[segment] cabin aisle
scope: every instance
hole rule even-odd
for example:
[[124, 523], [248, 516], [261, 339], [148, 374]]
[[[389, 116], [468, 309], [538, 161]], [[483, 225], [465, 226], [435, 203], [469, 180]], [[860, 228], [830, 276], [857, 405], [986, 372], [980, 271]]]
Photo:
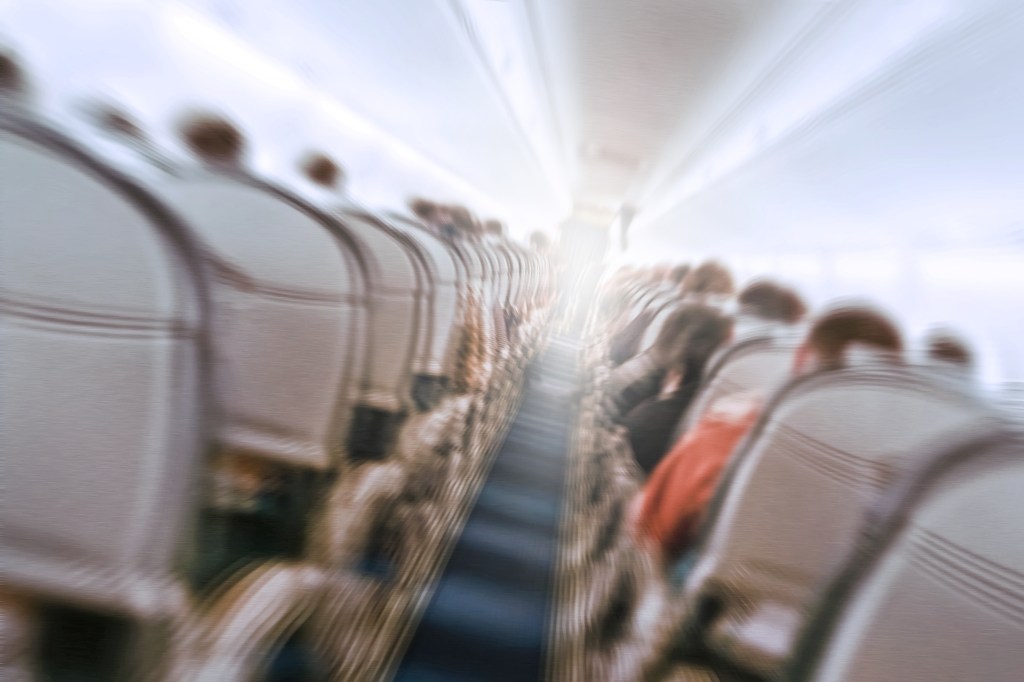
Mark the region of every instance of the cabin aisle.
[[495, 460], [490, 473], [394, 679], [399, 682], [525, 681], [542, 679], [545, 664], [559, 525], [569, 437], [575, 415], [579, 343], [564, 337], [555, 337], [530, 369], [521, 408]]

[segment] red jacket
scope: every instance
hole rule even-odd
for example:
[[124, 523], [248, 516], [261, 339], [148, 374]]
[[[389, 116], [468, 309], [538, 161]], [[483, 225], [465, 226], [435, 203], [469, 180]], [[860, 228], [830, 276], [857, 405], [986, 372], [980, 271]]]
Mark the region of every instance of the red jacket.
[[726, 463], [739, 442], [753, 425], [760, 413], [760, 402], [745, 397], [731, 396], [718, 403], [707, 412], [696, 426], [686, 433], [654, 470], [640, 494], [634, 529], [643, 542], [658, 546], [667, 560], [672, 561], [688, 548], [694, 538], [697, 528], [712, 497]]

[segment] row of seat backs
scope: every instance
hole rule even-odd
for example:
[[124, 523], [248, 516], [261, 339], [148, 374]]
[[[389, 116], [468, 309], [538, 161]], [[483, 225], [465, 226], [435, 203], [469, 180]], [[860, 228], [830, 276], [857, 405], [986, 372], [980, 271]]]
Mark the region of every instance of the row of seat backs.
[[991, 407], [954, 383], [936, 380], [929, 368], [871, 364], [815, 374], [787, 384], [769, 403], [756, 426], [732, 456], [704, 525], [697, 562], [687, 578], [684, 592], [699, 624], [700, 637], [715, 653], [741, 661], [755, 672], [770, 676], [777, 674], [826, 579], [839, 568], [871, 503], [900, 475], [941, 444], [965, 433], [986, 433], [998, 421]]
[[987, 433], [956, 441], [922, 462], [881, 498], [863, 528], [856, 549], [827, 592], [814, 619], [809, 623], [789, 675], [792, 680], [838, 681], [980, 679], [1004, 682], [1019, 680], [1024, 663], [1024, 557], [1024, 509], [1018, 501], [1024, 486], [1024, 440], [1018, 428], [997, 428]]
[[450, 304], [426, 295], [451, 283], [437, 250], [364, 214], [333, 216], [296, 195], [235, 170], [156, 174], [142, 186], [51, 129], [22, 117], [4, 115], [0, 122], [0, 167], [5, 215], [1, 334], [10, 359], [5, 368], [4, 450], [20, 454], [6, 464], [4, 571], [13, 581], [69, 586], [41, 556], [55, 553], [80, 559], [74, 592], [139, 610], [153, 594], [141, 585], [170, 563], [194, 493], [200, 454], [213, 441], [219, 450], [245, 453], [316, 469], [330, 468], [346, 455], [345, 433], [356, 403], [386, 411], [408, 411], [411, 368], [433, 372], [450, 353], [435, 345], [415, 345], [436, 322], [439, 336], [453, 332], [431, 314]]

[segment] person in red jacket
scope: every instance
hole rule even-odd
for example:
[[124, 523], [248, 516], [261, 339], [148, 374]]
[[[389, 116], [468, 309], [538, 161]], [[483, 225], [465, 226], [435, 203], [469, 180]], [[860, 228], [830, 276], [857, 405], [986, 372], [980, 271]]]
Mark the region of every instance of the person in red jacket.
[[[729, 457], [760, 416], [764, 397], [753, 391], [724, 397], [715, 403], [697, 425], [683, 436], [655, 469], [631, 507], [632, 527], [641, 545], [658, 555], [667, 564], [671, 564], [690, 548]], [[901, 337], [895, 325], [879, 312], [864, 307], [843, 307], [823, 315], [814, 325], [796, 356], [793, 372], [795, 376], [812, 371], [836, 369], [843, 365], [845, 353], [851, 345], [858, 344], [896, 354], [902, 351]]]

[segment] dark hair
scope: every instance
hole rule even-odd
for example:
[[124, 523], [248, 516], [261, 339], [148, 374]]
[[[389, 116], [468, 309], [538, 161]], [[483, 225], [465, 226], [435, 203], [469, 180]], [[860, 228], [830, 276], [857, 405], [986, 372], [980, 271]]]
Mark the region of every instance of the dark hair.
[[715, 308], [701, 304], [687, 304], [673, 312], [664, 323], [653, 345], [653, 351], [657, 360], [667, 368], [679, 368], [685, 371], [702, 366], [716, 349], [730, 337], [733, 327], [733, 320]]
[[486, 220], [483, 226], [485, 233], [499, 236], [503, 236], [506, 230], [504, 224], [500, 221], [496, 219]]
[[26, 77], [22, 68], [18, 60], [15, 55], [5, 50], [0, 50], [0, 91], [15, 92], [23, 92], [27, 87]]
[[137, 139], [144, 139], [146, 136], [142, 129], [135, 120], [123, 111], [112, 106], [106, 108], [100, 112], [99, 124], [102, 128], [128, 136]]
[[726, 267], [717, 261], [706, 261], [687, 273], [682, 285], [682, 294], [713, 294], [728, 295], [734, 293], [734, 285], [732, 275]]
[[408, 205], [411, 212], [423, 221], [430, 222], [436, 218], [440, 208], [438, 204], [425, 198], [415, 198], [410, 200]]
[[900, 333], [895, 325], [881, 313], [870, 308], [849, 306], [836, 309], [824, 315], [817, 320], [807, 336], [807, 343], [818, 355], [821, 363], [826, 369], [841, 366], [844, 352], [852, 344], [866, 344], [882, 350], [899, 353], [904, 349]]
[[465, 207], [456, 205], [449, 207], [449, 211], [452, 224], [458, 233], [465, 235], [477, 234], [479, 231], [476, 221], [470, 211]]
[[227, 119], [215, 113], [202, 112], [190, 114], [183, 118], [180, 128], [182, 138], [193, 153], [206, 161], [236, 162], [240, 160], [245, 148], [245, 138], [237, 127]]
[[551, 241], [547, 235], [540, 231], [535, 231], [530, 236], [530, 243], [535, 250], [541, 251], [549, 249], [551, 245]]
[[676, 284], [681, 285], [691, 270], [691, 266], [688, 264], [680, 264], [671, 268], [667, 275], [667, 279], [671, 282]]
[[344, 172], [334, 160], [322, 152], [315, 151], [307, 153], [300, 164], [303, 174], [316, 184], [326, 187], [335, 187], [344, 176]]
[[970, 367], [973, 363], [973, 354], [966, 343], [957, 334], [943, 330], [933, 332], [927, 336], [927, 351], [929, 359]]
[[806, 312], [806, 306], [803, 301], [792, 289], [767, 280], [759, 280], [750, 284], [743, 289], [738, 296], [738, 302], [742, 307], [758, 317], [788, 323], [794, 323], [800, 320]]

